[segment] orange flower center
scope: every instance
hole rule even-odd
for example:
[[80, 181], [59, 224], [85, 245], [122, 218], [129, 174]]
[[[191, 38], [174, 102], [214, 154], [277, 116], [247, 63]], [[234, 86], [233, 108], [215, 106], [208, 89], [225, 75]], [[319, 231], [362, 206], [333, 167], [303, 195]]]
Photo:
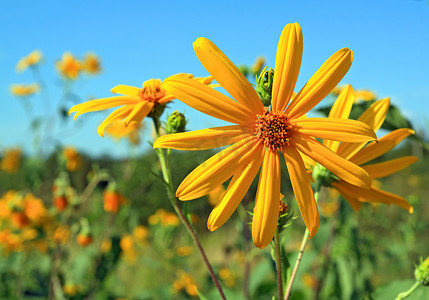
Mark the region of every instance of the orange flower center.
[[139, 91], [139, 96], [142, 100], [156, 103], [162, 98], [166, 95], [166, 93], [162, 86], [161, 80], [157, 79], [150, 79], [152, 80], [145, 81], [143, 84], [143, 88]]
[[263, 114], [257, 115], [258, 119], [256, 122], [255, 133], [257, 137], [266, 147], [270, 148], [274, 151], [279, 149], [285, 145], [289, 145], [289, 141], [291, 136], [291, 130], [292, 126], [288, 119], [288, 116], [283, 113], [279, 113], [268, 111], [268, 108], [265, 108]]

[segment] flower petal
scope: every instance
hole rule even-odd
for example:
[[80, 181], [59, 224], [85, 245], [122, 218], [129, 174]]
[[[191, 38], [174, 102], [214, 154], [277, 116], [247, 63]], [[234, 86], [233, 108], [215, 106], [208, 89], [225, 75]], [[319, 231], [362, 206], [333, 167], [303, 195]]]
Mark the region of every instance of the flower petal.
[[377, 141], [372, 142], [362, 149], [357, 154], [350, 158], [350, 161], [356, 164], [360, 165], [370, 161], [386, 153], [392, 149], [404, 139], [415, 132], [412, 129], [402, 128], [393, 131], [386, 135], [381, 138]]
[[128, 116], [127, 116], [124, 121], [126, 126], [127, 125], [132, 121], [141, 122], [150, 112], [154, 106], [154, 103], [146, 101], [140, 101], [135, 105], [133, 109]]
[[164, 135], [155, 140], [152, 148], [170, 148], [178, 150], [195, 150], [210, 149], [232, 144], [245, 138], [252, 134], [252, 132], [249, 128], [238, 125], [234, 125], [230, 126], [225, 126], [187, 132]]
[[341, 182], [341, 185], [355, 195], [359, 201], [363, 202], [367, 202], [384, 203], [389, 205], [393, 204], [408, 211], [409, 213], [413, 213], [413, 207], [403, 198], [394, 194], [372, 187], [369, 189], [362, 189], [358, 187], [349, 184], [345, 182]]
[[367, 171], [370, 176], [374, 179], [384, 177], [395, 173], [401, 170], [418, 161], [418, 158], [414, 156], [405, 156], [400, 158], [390, 160], [380, 163], [378, 163], [362, 166], [363, 169]]
[[134, 106], [135, 105], [126, 105], [124, 106], [119, 108], [115, 110], [101, 123], [97, 129], [98, 134], [102, 137], [104, 137], [104, 131], [107, 126], [116, 121], [121, 120], [127, 116], [132, 110]]
[[[331, 109], [329, 114], [329, 118], [334, 118], [347, 119], [349, 118], [352, 107], [355, 100], [355, 94], [353, 89], [351, 85], [347, 85], [340, 93], [337, 98]], [[336, 141], [330, 140], [324, 140], [322, 144], [334, 152], [337, 152], [338, 147], [340, 143]]]
[[272, 110], [276, 112], [281, 112], [285, 110], [292, 96], [298, 76], [302, 59], [303, 45], [303, 41], [301, 28], [298, 23], [292, 23], [285, 26], [279, 39], [276, 56], [274, 80], [272, 94]]
[[277, 228], [280, 198], [280, 178], [281, 174], [280, 167], [280, 162], [278, 152], [267, 149], [265, 153], [260, 175], [256, 197], [253, 217], [252, 230], [253, 241], [256, 247], [263, 248], [268, 245], [274, 236]]
[[363, 188], [369, 188], [371, 185], [371, 179], [366, 171], [347, 160], [346, 160], [330, 150], [314, 139], [308, 136], [302, 135], [299, 133], [294, 133], [290, 142], [296, 149], [309, 156], [340, 178], [350, 183]]
[[[358, 119], [358, 120], [363, 122], [367, 124], [376, 132], [381, 126], [384, 121], [388, 111], [390, 104], [390, 98], [384, 98], [372, 104]], [[342, 143], [339, 147], [337, 153], [348, 160], [351, 157], [355, 154], [367, 144], [365, 143]]]
[[319, 217], [318, 210], [310, 183], [310, 179], [307, 173], [302, 159], [298, 151], [292, 147], [285, 146], [282, 152], [284, 155], [292, 186], [297, 203], [304, 221], [306, 225], [311, 237], [315, 235], [319, 226]]
[[89, 112], [98, 111], [107, 109], [118, 106], [130, 104], [134, 104], [138, 102], [138, 99], [127, 96], [117, 96], [115, 97], [111, 97], [98, 99], [89, 101], [75, 105], [69, 109], [68, 114], [71, 115], [71, 113], [76, 112], [74, 116], [75, 121], [79, 115]]
[[257, 144], [253, 151], [252, 160], [247, 164], [245, 164], [242, 168], [237, 170], [232, 178], [225, 195], [212, 211], [208, 219], [208, 229], [212, 231], [216, 230], [222, 226], [229, 218], [235, 210], [247, 192], [261, 166], [264, 157], [265, 147], [260, 143]]
[[238, 168], [240, 168], [252, 158], [253, 149], [255, 148], [257, 143], [254, 137], [250, 137], [236, 143], [211, 157], [196, 168], [182, 181], [176, 192], [176, 196], [181, 200], [191, 200], [205, 195], [217, 187], [231, 177]]
[[312, 136], [318, 138], [340, 141], [355, 142], [366, 142], [377, 139], [374, 131], [369, 126], [362, 122], [354, 120], [327, 118], [308, 118], [306, 119], [300, 119], [295, 122], [294, 123], [300, 133]]
[[332, 186], [338, 190], [341, 194], [344, 199], [348, 202], [353, 209], [355, 211], [359, 211], [361, 207], [362, 203], [357, 199], [357, 195], [347, 189], [347, 187], [343, 185], [344, 181], [340, 180], [342, 181], [336, 181], [332, 182]]
[[175, 95], [180, 100], [186, 104], [208, 115], [230, 122], [243, 125], [251, 123], [255, 120], [257, 114], [253, 113], [244, 106], [236, 102], [219, 92], [203, 84], [181, 76], [172, 76], [164, 80], [163, 86], [169, 93]]
[[306, 113], [321, 101], [325, 97], [329, 94], [334, 87], [338, 84], [350, 68], [353, 58], [353, 52], [347, 48], [343, 48], [330, 57], [309, 80], [288, 106], [285, 112], [292, 118], [296, 118]]
[[205, 68], [230, 95], [240, 103], [256, 114], [260, 114], [263, 113], [263, 105], [251, 84], [249, 82], [240, 71], [216, 45], [206, 38], [200, 37], [193, 44], [196, 55]]
[[125, 85], [117, 85], [111, 89], [111, 92], [116, 94], [120, 94], [124, 95], [138, 98], [140, 93], [141, 89], [136, 87]]

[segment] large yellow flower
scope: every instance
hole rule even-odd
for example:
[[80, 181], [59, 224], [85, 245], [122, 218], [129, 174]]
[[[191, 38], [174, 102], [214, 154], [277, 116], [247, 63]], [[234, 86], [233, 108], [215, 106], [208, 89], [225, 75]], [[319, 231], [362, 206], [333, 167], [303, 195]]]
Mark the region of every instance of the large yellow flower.
[[280, 164], [279, 151], [284, 155], [295, 195], [303, 218], [311, 236], [317, 232], [319, 223], [318, 211], [303, 161], [300, 156], [299, 150], [322, 164], [331, 171], [352, 184], [365, 188], [370, 186], [370, 178], [366, 171], [339, 156], [318, 142], [315, 138], [324, 138], [342, 141], [364, 142], [375, 139], [375, 134], [367, 125], [357, 121], [339, 119], [317, 118], [307, 118], [303, 116], [327, 95], [338, 83], [346, 73], [351, 65], [353, 56], [352, 51], [346, 48], [340, 50], [330, 57], [310, 79], [297, 95], [292, 97], [302, 58], [302, 32], [298, 23], [286, 25], [281, 35], [277, 51], [273, 83], [271, 111], [265, 108], [255, 91], [238, 69], [212, 42], [205, 38], [198, 38], [194, 43], [195, 52], [203, 65], [216, 80], [236, 101], [212, 89], [183, 77], [173, 76], [164, 80], [164, 88], [183, 102], [202, 112], [212, 116], [239, 125], [225, 126], [163, 136], [155, 140], [154, 147], [170, 148], [182, 150], [200, 150], [233, 144], [209, 159], [194, 170], [183, 180], [176, 193], [180, 200], [191, 200], [207, 194], [232, 177], [224, 197], [213, 210], [208, 220], [208, 228], [213, 231], [222, 226], [235, 210], [258, 172], [261, 168], [254, 212], [252, 229], [254, 244], [262, 249], [270, 242], [275, 233], [278, 219], [280, 195]]
[[[328, 140], [323, 141], [324, 145], [346, 159], [358, 165], [363, 165], [362, 168], [374, 179], [385, 177], [405, 168], [417, 161], [417, 157], [411, 156], [406, 156], [379, 163], [369, 164], [365, 164], [391, 150], [406, 137], [415, 133], [410, 129], [405, 128], [395, 130], [377, 140], [366, 145], [366, 143], [341, 143]], [[389, 204], [394, 204], [412, 213], [414, 208], [403, 198], [394, 194], [377, 189], [373, 183], [370, 189], [365, 189], [346, 182], [345, 180], [339, 178], [329, 184], [339, 191], [356, 211], [360, 208], [362, 202], [375, 202]], [[384, 98], [374, 103], [357, 119], [366, 123], [376, 132], [381, 126], [385, 119], [390, 103], [390, 98]], [[329, 118], [339, 118], [346, 119], [349, 117], [356, 95], [352, 87], [349, 85], [342, 90], [330, 111]], [[304, 156], [306, 164], [311, 168], [316, 167], [316, 162]]]
[[[138, 123], [142, 121], [151, 111], [155, 106], [164, 104], [176, 98], [176, 97], [169, 93], [164, 89], [163, 84], [160, 79], [151, 79], [144, 82], [142, 88], [135, 87], [124, 85], [118, 85], [111, 89], [112, 93], [125, 95], [93, 100], [73, 106], [69, 111], [69, 115], [75, 111], [74, 120], [80, 115], [89, 112], [103, 110], [119, 106], [122, 106], [115, 110], [102, 122], [98, 128], [98, 134], [103, 137], [106, 127], [115, 122], [123, 119], [127, 127], [130, 122], [134, 121]], [[205, 84], [209, 84], [213, 81], [213, 76], [195, 78], [190, 74], [179, 74], [175, 76], [187, 78], [192, 78], [193, 81]]]

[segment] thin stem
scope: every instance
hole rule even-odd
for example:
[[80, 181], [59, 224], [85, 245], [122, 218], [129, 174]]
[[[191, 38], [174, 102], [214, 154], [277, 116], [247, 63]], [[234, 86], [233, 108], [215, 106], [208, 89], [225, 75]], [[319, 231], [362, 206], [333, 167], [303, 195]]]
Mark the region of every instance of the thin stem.
[[[294, 281], [298, 271], [305, 249], [307, 243], [309, 238], [309, 232], [307, 228], [306, 228], [301, 244], [301, 245], [295, 265], [293, 270], [291, 276], [284, 299], [284, 300], [288, 300], [291, 295], [292, 287]], [[319, 186], [314, 194], [314, 196], [316, 203], [317, 203], [319, 195], [319, 191], [320, 189]]]
[[416, 281], [414, 285], [407, 291], [403, 292], [399, 294], [398, 295], [395, 299], [396, 300], [401, 300], [407, 298], [409, 296], [420, 286], [421, 282], [417, 281]]
[[[211, 265], [204, 250], [196, 233], [194, 229], [187, 219], [184, 214], [178, 203], [173, 191], [173, 188], [171, 172], [168, 166], [168, 160], [170, 152], [171, 151], [167, 151], [167, 159], [165, 156], [163, 149], [156, 149], [157, 156], [158, 155], [164, 180], [167, 184], [168, 188], [167, 189], [168, 197], [175, 211], [186, 228], [198, 249], [214, 283], [222, 299], [226, 300], [224, 293], [218, 281]], [[153, 118], [156, 133], [158, 138], [160, 135], [160, 125], [159, 120]]]
[[279, 235], [279, 231], [277, 227], [277, 229], [274, 238], [275, 245], [276, 263], [277, 279], [278, 299], [282, 299], [283, 297], [283, 286], [282, 273], [281, 254], [280, 242]]

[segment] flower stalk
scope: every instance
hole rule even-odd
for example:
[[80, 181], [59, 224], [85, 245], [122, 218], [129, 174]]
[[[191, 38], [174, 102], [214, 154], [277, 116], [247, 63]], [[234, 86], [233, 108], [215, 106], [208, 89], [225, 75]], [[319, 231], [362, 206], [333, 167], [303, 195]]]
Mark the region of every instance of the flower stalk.
[[[171, 151], [167, 151], [167, 157], [165, 157], [164, 149], [154, 149], [158, 156], [164, 181], [165, 181], [168, 195], [168, 199], [169, 199], [173, 207], [179, 218], [186, 228], [200, 253], [204, 263], [205, 264], [216, 287], [221, 297], [221, 299], [226, 300], [226, 298], [222, 289], [204, 250], [198, 237], [194, 229], [185, 216], [176, 199], [174, 192], [172, 181], [171, 171], [168, 166], [168, 159]], [[160, 130], [160, 122], [158, 118], [153, 118], [154, 125], [157, 137], [161, 137]]]
[[282, 265], [281, 260], [282, 262], [281, 254], [281, 250], [279, 234], [279, 230], [278, 227], [274, 237], [275, 247], [276, 263], [277, 283], [278, 294], [279, 300], [283, 298], [283, 288], [282, 269]]

